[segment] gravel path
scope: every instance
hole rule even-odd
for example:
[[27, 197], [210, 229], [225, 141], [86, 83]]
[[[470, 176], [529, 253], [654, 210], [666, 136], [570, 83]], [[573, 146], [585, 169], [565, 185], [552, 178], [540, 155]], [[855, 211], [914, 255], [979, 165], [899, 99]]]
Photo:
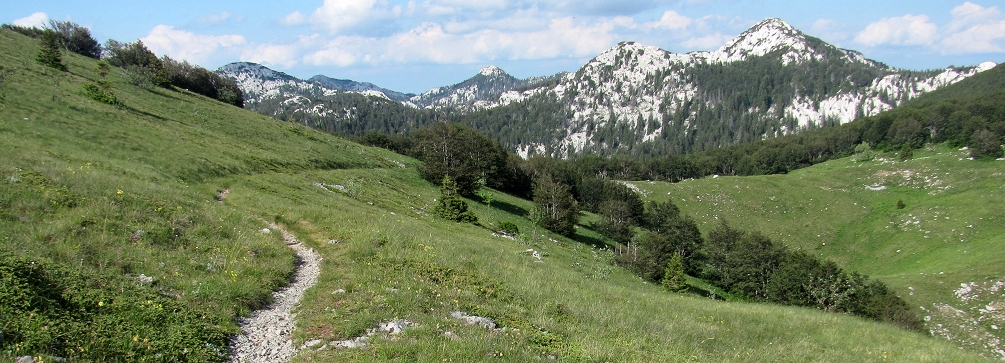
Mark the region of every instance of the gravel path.
[[297, 270], [289, 285], [273, 293], [274, 303], [265, 309], [254, 311], [246, 318], [239, 318], [238, 322], [242, 333], [232, 338], [230, 350], [232, 354], [231, 363], [286, 362], [299, 350], [292, 345], [291, 334], [295, 326], [292, 311], [302, 298], [305, 291], [314, 285], [320, 272], [320, 257], [314, 250], [305, 246], [291, 233], [272, 223], [270, 228], [281, 232], [285, 243], [293, 249], [297, 256]]

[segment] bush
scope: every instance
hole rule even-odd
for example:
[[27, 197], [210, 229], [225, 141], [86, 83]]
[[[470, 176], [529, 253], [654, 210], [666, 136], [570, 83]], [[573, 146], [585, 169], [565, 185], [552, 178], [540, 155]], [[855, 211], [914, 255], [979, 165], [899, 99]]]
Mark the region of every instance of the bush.
[[994, 133], [986, 129], [982, 129], [975, 132], [971, 138], [970, 149], [971, 158], [972, 157], [976, 159], [985, 158], [999, 158], [1003, 156], [1003, 152], [1001, 138]]
[[43, 29], [35, 27], [26, 27], [17, 25], [7, 24], [3, 24], [0, 28], [10, 30], [32, 38], [40, 38], [43, 33]]
[[511, 236], [519, 234], [519, 229], [517, 225], [511, 222], [504, 221], [498, 223], [498, 231], [503, 234], [507, 235], [511, 235]]

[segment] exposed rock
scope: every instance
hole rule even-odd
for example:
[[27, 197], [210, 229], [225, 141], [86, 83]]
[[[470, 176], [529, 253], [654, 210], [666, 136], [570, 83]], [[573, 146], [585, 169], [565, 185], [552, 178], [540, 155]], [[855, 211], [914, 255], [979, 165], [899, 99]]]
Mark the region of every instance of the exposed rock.
[[[274, 302], [268, 308], [252, 312], [247, 318], [240, 318], [238, 322], [242, 332], [231, 340], [231, 362], [287, 362], [298, 351], [292, 344], [290, 333], [295, 329], [293, 309], [299, 302], [306, 290], [315, 285], [320, 272], [319, 255], [312, 249], [305, 246], [290, 233], [275, 224], [271, 228], [280, 230], [284, 240], [297, 254], [297, 270], [289, 286], [280, 289], [273, 293]], [[265, 228], [262, 233], [270, 233], [271, 229]]]
[[453, 317], [464, 322], [469, 325], [479, 325], [487, 329], [496, 329], [496, 323], [491, 319], [479, 316], [467, 315], [466, 313], [459, 311], [455, 311], [451, 313], [452, 318]]

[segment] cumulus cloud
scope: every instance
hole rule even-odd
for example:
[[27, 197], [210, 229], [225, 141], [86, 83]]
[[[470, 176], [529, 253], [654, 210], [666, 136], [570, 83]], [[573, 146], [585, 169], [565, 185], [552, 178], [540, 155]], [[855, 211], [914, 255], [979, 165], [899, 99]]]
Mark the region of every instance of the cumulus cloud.
[[386, 0], [325, 0], [324, 4], [313, 12], [310, 18], [311, 23], [334, 34], [340, 34], [350, 32], [363, 32], [369, 26], [379, 25], [380, 23], [400, 16], [402, 12], [402, 6], [391, 7]]
[[810, 30], [814, 36], [820, 37], [831, 43], [837, 43], [846, 40], [848, 36], [848, 33], [841, 30], [841, 28], [837, 22], [831, 19], [821, 18], [814, 22], [811, 26]]
[[49, 18], [47, 14], [43, 12], [36, 12], [28, 16], [17, 19], [12, 22], [13, 25], [21, 26], [26, 27], [44, 27], [48, 25]]
[[720, 47], [733, 38], [734, 37], [717, 32], [715, 33], [697, 37], [690, 38], [682, 42], [683, 46], [690, 50], [713, 50]]
[[202, 35], [183, 30], [179, 30], [167, 25], [158, 25], [145, 37], [140, 39], [146, 46], [158, 55], [167, 55], [175, 59], [188, 61], [193, 63], [200, 64], [210, 60], [224, 50], [233, 49], [246, 43], [245, 38], [239, 35], [224, 35], [218, 36]]
[[306, 21], [306, 17], [300, 11], [296, 11], [290, 14], [289, 14], [279, 21], [281, 25], [290, 26], [303, 25]]
[[997, 7], [985, 7], [968, 1], [950, 10], [952, 20], [940, 28], [924, 15], [906, 15], [902, 17], [886, 18], [869, 25], [855, 36], [855, 42], [868, 46], [895, 45], [920, 45], [927, 46], [933, 51], [946, 54], [988, 53], [1005, 51], [1005, 17]]
[[352, 36], [341, 36], [331, 41], [322, 49], [304, 56], [304, 61], [309, 64], [347, 66], [363, 63], [397, 63], [428, 62], [444, 64], [481, 62], [500, 58], [519, 60], [592, 56], [606, 49], [617, 40], [611, 31], [617, 24], [612, 20], [591, 24], [580, 23], [570, 17], [553, 19], [547, 28], [535, 31], [519, 32], [506, 32], [490, 29], [458, 34], [446, 32], [441, 25], [434, 23], [425, 23], [408, 31], [383, 38]]
[[945, 54], [1005, 52], [1005, 18], [997, 7], [986, 8], [976, 4], [967, 2], [951, 10], [954, 19], [945, 27], [950, 33], [942, 40], [940, 49]]
[[685, 29], [693, 23], [692, 19], [685, 16], [681, 15], [674, 11], [666, 11], [659, 21], [648, 23], [646, 25], [652, 28], [675, 29]]
[[219, 24], [225, 22], [233, 16], [230, 13], [226, 11], [220, 13], [207, 15], [207, 16], [200, 17], [197, 21], [200, 24], [208, 25]]
[[900, 17], [883, 18], [879, 21], [870, 24], [855, 36], [855, 41], [866, 46], [875, 46], [884, 44], [901, 45], [921, 45], [930, 44], [935, 41], [938, 33], [938, 26], [930, 21], [928, 16], [924, 15], [908, 15]]

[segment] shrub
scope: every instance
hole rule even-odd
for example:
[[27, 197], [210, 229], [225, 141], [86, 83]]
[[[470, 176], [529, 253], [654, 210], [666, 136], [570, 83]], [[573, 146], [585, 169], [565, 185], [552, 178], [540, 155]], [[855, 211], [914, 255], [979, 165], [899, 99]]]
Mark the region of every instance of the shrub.
[[508, 235], [515, 235], [519, 234], [519, 229], [517, 225], [511, 222], [504, 221], [498, 223], [498, 231], [503, 234]]

